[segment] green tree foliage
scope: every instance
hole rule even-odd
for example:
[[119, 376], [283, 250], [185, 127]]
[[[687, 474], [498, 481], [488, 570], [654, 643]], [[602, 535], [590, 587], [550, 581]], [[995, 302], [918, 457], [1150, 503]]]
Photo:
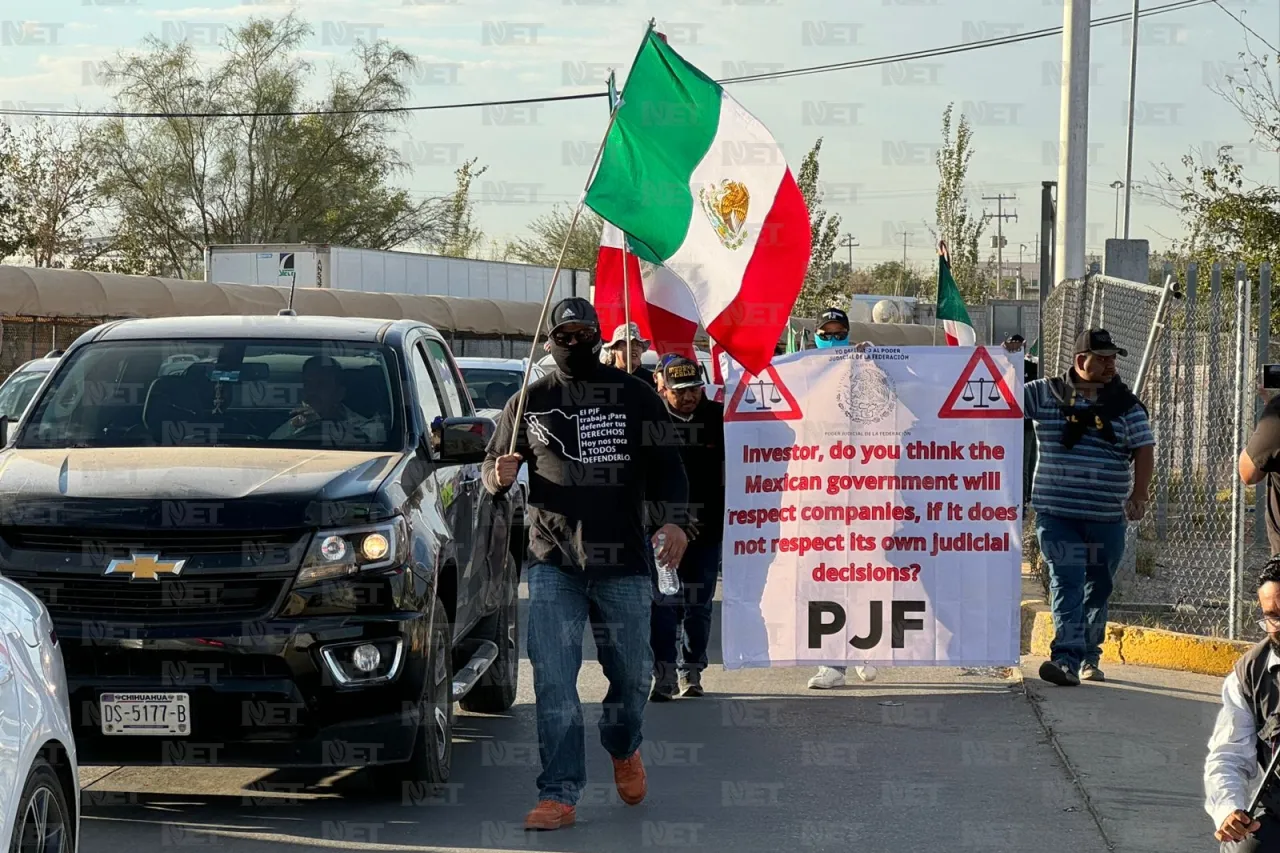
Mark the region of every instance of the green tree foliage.
[[904, 266], [901, 261], [883, 261], [869, 268], [855, 271], [850, 282], [851, 293], [876, 294], [898, 294], [908, 297], [931, 298], [936, 289], [936, 271], [922, 270], [910, 264]]
[[17, 169], [17, 155], [16, 146], [11, 128], [6, 124], [0, 122], [0, 262], [20, 251], [23, 245], [25, 230], [17, 200], [18, 190], [16, 185]]
[[477, 159], [473, 158], [464, 162], [456, 171], [456, 188], [445, 209], [445, 218], [441, 230], [440, 244], [438, 250], [440, 254], [460, 258], [476, 258], [484, 242], [484, 234], [473, 226], [474, 201], [470, 194], [472, 181], [487, 171], [487, 166], [476, 168]]
[[[534, 219], [528, 226], [530, 235], [508, 242], [505, 254], [508, 259], [530, 264], [554, 268], [559, 258], [573, 218], [573, 206], [557, 205], [549, 212]], [[564, 257], [563, 269], [594, 270], [599, 250], [603, 221], [596, 213], [583, 206]]]
[[252, 18], [224, 36], [219, 63], [203, 69], [190, 43], [169, 44], [151, 36], [142, 52], [123, 54], [108, 66], [108, 78], [117, 86], [116, 107], [125, 112], [208, 114], [252, 111], [256, 116], [108, 120], [102, 137], [102, 177], [106, 196], [119, 212], [121, 231], [159, 250], [171, 274], [189, 277], [200, 268], [204, 246], [217, 243], [324, 242], [373, 249], [439, 245], [447, 199], [415, 200], [394, 178], [409, 168], [390, 143], [409, 92], [405, 82], [416, 62], [409, 54], [386, 43], [358, 44], [353, 51], [355, 70], [335, 69], [320, 98], [311, 101], [302, 95], [312, 75], [312, 65], [299, 57], [312, 28], [291, 14], [280, 20]]
[[841, 220], [839, 214], [828, 214], [822, 206], [822, 193], [819, 181], [820, 168], [819, 157], [823, 140], [819, 137], [803, 159], [797, 177], [797, 184], [806, 202], [810, 216], [811, 238], [811, 257], [803, 287], [792, 312], [794, 316], [815, 317], [829, 305], [842, 305], [849, 300], [849, 278], [834, 275], [835, 270], [832, 261], [838, 243]]
[[[971, 128], [967, 118], [961, 115], [953, 127], [953, 104], [949, 104], [943, 113], [942, 128], [943, 141], [936, 158], [939, 177], [936, 200], [936, 224], [930, 228], [935, 240], [945, 240], [949, 249], [952, 273], [966, 304], [975, 305], [986, 301], [990, 285], [980, 270], [979, 243], [986, 225], [981, 216], [975, 217], [970, 211], [966, 188], [966, 176], [973, 153]], [[933, 282], [924, 295], [931, 299], [936, 298], [936, 273]]]
[[1227, 147], [1222, 147], [1212, 164], [1199, 162], [1190, 154], [1181, 160], [1189, 175], [1181, 180], [1166, 172], [1165, 179], [1176, 191], [1187, 236], [1173, 242], [1173, 251], [1204, 264], [1243, 261], [1253, 270], [1263, 261], [1280, 259], [1280, 190], [1273, 186], [1253, 184], [1246, 181], [1241, 164], [1235, 161]]
[[20, 234], [18, 238], [22, 253], [35, 267], [51, 267], [68, 257], [92, 257], [109, 248], [109, 242], [89, 239], [100, 226], [104, 205], [99, 186], [100, 172], [94, 128], [85, 123], [52, 123], [39, 119], [23, 127], [14, 137], [8, 168], [11, 200], [16, 205]]

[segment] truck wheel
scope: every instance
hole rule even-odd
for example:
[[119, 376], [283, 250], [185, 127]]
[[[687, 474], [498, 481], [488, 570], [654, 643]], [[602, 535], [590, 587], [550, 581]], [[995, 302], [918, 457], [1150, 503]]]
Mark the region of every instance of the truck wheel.
[[477, 626], [476, 637], [491, 640], [499, 647], [498, 656], [473, 689], [460, 702], [462, 709], [469, 712], [492, 714], [504, 712], [514, 704], [518, 684], [519, 662], [518, 602], [519, 598], [517, 566], [514, 557], [508, 554], [503, 578], [504, 590], [503, 603], [495, 613], [487, 617]]
[[451, 768], [454, 715], [452, 697], [452, 631], [448, 616], [440, 600], [435, 597], [431, 618], [432, 624], [430, 649], [422, 703], [424, 712], [419, 724], [411, 756], [407, 762], [375, 766], [372, 770], [374, 784], [380, 794], [389, 797], [404, 798], [407, 786], [414, 786], [416, 795], [435, 796], [449, 779]]

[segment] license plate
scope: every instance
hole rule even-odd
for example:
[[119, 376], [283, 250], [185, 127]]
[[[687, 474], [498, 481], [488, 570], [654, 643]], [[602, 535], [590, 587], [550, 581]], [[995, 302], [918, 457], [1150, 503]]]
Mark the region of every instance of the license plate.
[[189, 696], [185, 693], [128, 693], [124, 694], [103, 694], [100, 698], [100, 709], [102, 732], [107, 735], [188, 735], [190, 731], [190, 717]]

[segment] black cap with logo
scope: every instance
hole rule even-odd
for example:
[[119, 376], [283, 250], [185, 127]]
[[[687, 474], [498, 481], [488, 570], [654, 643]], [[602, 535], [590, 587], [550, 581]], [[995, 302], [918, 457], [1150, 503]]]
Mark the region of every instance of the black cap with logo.
[[599, 325], [598, 316], [592, 304], [586, 299], [579, 297], [572, 297], [562, 300], [553, 307], [549, 321], [549, 331], [554, 332], [563, 325], [572, 324], [580, 324], [598, 329]]
[[1075, 355], [1089, 353], [1102, 356], [1118, 355], [1124, 357], [1128, 356], [1127, 350], [1115, 344], [1109, 332], [1104, 329], [1094, 328], [1081, 333], [1077, 338], [1075, 344]]
[[704, 384], [699, 364], [692, 360], [682, 356], [665, 358], [662, 373], [666, 387], [676, 390], [701, 386]]
[[842, 324], [845, 328], [849, 328], [850, 325], [847, 313], [841, 309], [832, 307], [823, 312], [820, 316], [817, 325], [819, 329], [828, 323], [835, 322]]

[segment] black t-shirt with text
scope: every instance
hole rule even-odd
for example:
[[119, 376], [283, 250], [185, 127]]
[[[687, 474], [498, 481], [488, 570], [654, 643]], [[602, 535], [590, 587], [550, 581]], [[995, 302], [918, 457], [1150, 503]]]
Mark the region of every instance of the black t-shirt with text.
[[[586, 380], [570, 379], [558, 370], [530, 384], [516, 447], [528, 466], [530, 558], [595, 577], [651, 573], [651, 548], [645, 531], [669, 523], [684, 525], [688, 518], [688, 481], [673, 433], [672, 421], [661, 399], [643, 380], [603, 364]], [[510, 448], [517, 397], [510, 398], [500, 417], [482, 469], [483, 484], [495, 495], [504, 492], [497, 484], [495, 460]]]
[[1271, 555], [1280, 554], [1280, 397], [1266, 405], [1248, 442], [1246, 450], [1255, 467], [1267, 474], [1267, 498], [1266, 523]]

